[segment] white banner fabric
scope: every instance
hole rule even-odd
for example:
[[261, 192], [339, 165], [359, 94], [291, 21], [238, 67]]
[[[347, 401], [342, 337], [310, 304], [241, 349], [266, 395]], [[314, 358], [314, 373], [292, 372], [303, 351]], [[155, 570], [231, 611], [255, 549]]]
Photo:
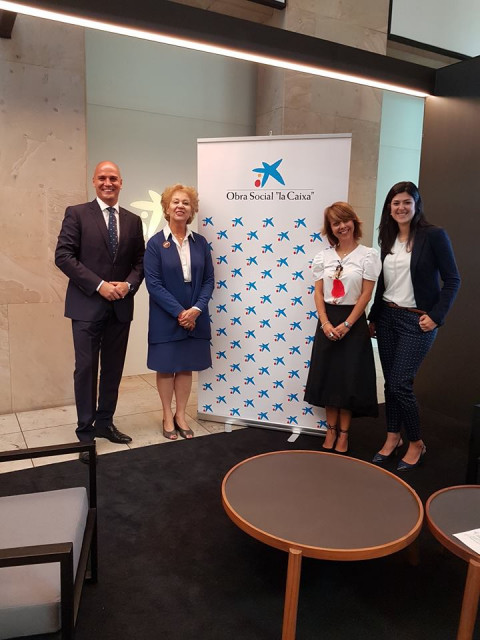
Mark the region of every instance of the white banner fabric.
[[303, 399], [317, 321], [310, 262], [327, 241], [321, 234], [324, 208], [335, 201], [348, 199], [351, 134], [326, 136], [281, 136], [198, 140], [198, 186], [200, 205], [198, 228], [210, 243], [215, 270], [215, 287], [210, 307], [212, 327], [212, 368], [199, 373], [198, 392], [198, 414], [203, 419], [222, 419], [227, 423], [256, 424], [293, 431], [323, 431], [326, 425], [324, 410], [307, 404]]

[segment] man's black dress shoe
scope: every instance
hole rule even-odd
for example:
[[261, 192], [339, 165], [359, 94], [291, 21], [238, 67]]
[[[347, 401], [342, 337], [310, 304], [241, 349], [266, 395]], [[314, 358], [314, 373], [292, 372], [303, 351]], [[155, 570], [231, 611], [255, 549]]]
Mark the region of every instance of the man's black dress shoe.
[[[84, 451], [79, 454], [79, 459], [82, 463], [87, 464], [89, 464], [89, 451]], [[98, 456], [96, 452], [95, 451], [95, 456], [97, 460], [98, 458]]]
[[105, 438], [114, 443], [121, 444], [126, 444], [132, 441], [131, 437], [119, 431], [113, 423], [96, 431], [96, 437]]

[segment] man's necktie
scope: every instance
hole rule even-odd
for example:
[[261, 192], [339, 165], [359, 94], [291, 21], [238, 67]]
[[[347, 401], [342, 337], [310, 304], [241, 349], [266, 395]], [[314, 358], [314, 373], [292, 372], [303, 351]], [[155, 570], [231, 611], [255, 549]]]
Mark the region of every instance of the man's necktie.
[[109, 243], [110, 247], [113, 257], [115, 257], [118, 246], [118, 235], [117, 228], [116, 211], [114, 207], [108, 207], [107, 209], [109, 213], [108, 228]]

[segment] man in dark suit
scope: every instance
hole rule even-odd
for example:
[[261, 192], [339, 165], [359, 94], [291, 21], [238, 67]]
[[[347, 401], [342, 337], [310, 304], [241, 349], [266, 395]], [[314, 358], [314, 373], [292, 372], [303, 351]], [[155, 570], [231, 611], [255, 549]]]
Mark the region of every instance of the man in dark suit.
[[[55, 253], [55, 263], [69, 278], [65, 306], [65, 316], [71, 318], [75, 355], [74, 387], [78, 421], [76, 432], [79, 441], [89, 441], [96, 437], [104, 437], [115, 443], [125, 444], [132, 440], [129, 436], [118, 431], [113, 422], [126, 353], [130, 324], [133, 317], [133, 298], [143, 279], [143, 258], [145, 248], [141, 220], [138, 216], [120, 207], [118, 201], [122, 180], [118, 166], [106, 160], [96, 166], [93, 178], [97, 199], [88, 203], [67, 207]], [[100, 378], [97, 403], [97, 382], [100, 361]]]

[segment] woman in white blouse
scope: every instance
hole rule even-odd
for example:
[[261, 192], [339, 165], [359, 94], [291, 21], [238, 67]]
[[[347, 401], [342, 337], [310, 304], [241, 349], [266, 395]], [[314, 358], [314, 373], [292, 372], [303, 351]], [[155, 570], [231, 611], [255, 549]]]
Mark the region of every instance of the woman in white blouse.
[[381, 263], [377, 250], [358, 244], [361, 237], [361, 222], [350, 204], [337, 202], [326, 208], [322, 233], [326, 235], [331, 246], [319, 252], [313, 260], [313, 275], [315, 282], [315, 302], [318, 315], [318, 321], [305, 393], [305, 402], [326, 408], [327, 430], [323, 450], [344, 454], [348, 452], [348, 435], [352, 417], [376, 416], [378, 412], [374, 358], [365, 313], [365, 309], [372, 295], [375, 283], [381, 270]]
[[373, 305], [369, 315], [371, 335], [377, 337], [385, 384], [387, 436], [384, 446], [374, 455], [373, 462], [383, 463], [394, 456], [403, 444], [401, 430], [402, 426], [409, 444], [406, 452], [396, 470], [412, 470], [422, 463], [426, 450], [421, 431], [417, 402], [413, 390], [413, 383], [417, 371], [435, 339], [438, 326], [442, 325], [458, 291], [460, 280], [450, 240], [444, 230], [427, 222], [424, 215], [422, 201], [417, 186], [410, 182], [399, 182], [390, 189], [384, 204], [379, 230], [379, 241], [383, 266]]

